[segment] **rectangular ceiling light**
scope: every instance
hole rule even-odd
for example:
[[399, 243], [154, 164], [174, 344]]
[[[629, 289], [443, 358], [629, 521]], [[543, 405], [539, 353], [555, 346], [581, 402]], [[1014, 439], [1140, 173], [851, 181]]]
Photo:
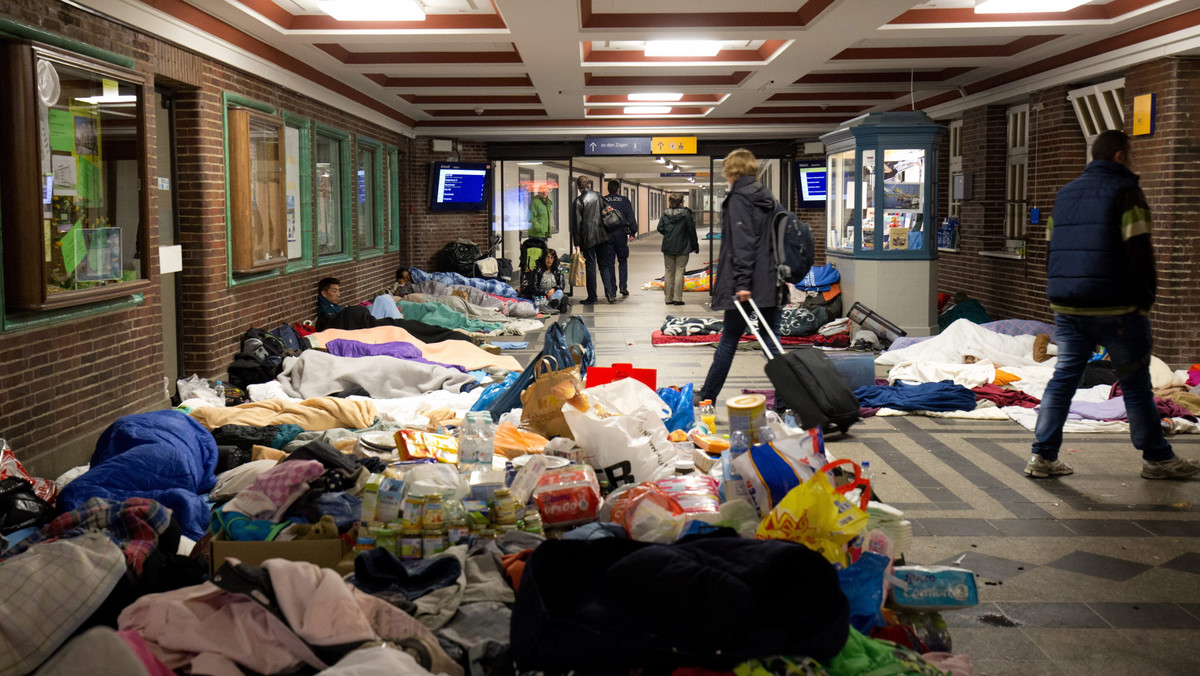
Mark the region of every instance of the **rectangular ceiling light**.
[[1088, 3], [1091, 0], [976, 0], [974, 11], [978, 14], [995, 13], [1041, 13], [1064, 12]]
[[317, 4], [319, 9], [339, 21], [424, 21], [426, 17], [423, 7], [418, 0], [319, 0]]
[[681, 100], [684, 95], [683, 93], [674, 93], [662, 92], [660, 93], [632, 93], [627, 95], [627, 99], [630, 101], [670, 102], [676, 102]]
[[625, 115], [649, 115], [666, 114], [671, 112], [672, 108], [668, 106], [630, 106], [622, 108]]
[[716, 56], [721, 50], [722, 42], [718, 41], [684, 40], [652, 40], [645, 43], [644, 52], [645, 56], [654, 57], [709, 57]]
[[128, 103], [137, 101], [137, 95], [102, 95], [80, 98], [75, 99], [79, 101], [90, 104], [101, 104]]

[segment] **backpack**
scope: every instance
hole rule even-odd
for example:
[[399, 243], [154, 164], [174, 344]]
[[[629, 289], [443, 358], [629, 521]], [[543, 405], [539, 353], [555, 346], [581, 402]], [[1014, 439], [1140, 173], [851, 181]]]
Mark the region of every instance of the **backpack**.
[[[241, 342], [241, 352], [246, 353], [256, 353], [259, 346], [265, 350], [265, 356], [284, 356], [288, 348], [284, 341], [277, 334], [258, 328], [251, 328], [244, 333]], [[247, 342], [254, 340], [260, 341], [256, 344]]]
[[601, 220], [602, 224], [607, 231], [612, 232], [625, 227], [627, 224], [626, 220], [622, 213], [611, 206], [606, 204], [603, 208], [601, 214]]
[[771, 219], [773, 237], [772, 248], [776, 263], [778, 284], [782, 286], [789, 283], [800, 283], [812, 266], [815, 258], [815, 249], [814, 240], [810, 227], [776, 200]]
[[306, 349], [306, 341], [302, 341], [299, 335], [292, 326], [286, 324], [278, 327], [270, 331], [271, 334], [280, 339], [286, 350], [290, 350], [298, 353]]

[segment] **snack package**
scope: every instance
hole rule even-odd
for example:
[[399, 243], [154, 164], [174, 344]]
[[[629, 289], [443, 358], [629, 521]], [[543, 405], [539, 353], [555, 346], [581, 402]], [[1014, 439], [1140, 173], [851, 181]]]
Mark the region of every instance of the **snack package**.
[[690, 436], [691, 440], [703, 451], [711, 455], [719, 455], [724, 451], [729, 449], [729, 440], [713, 435], [704, 435], [694, 431]]
[[542, 454], [550, 440], [532, 431], [523, 430], [508, 422], [501, 422], [494, 430], [494, 449], [496, 453], [510, 459], [529, 454]]
[[654, 482], [643, 482], [610, 497], [609, 521], [622, 525], [633, 540], [645, 542], [670, 543], [677, 539], [686, 521], [684, 508], [668, 492]]
[[451, 436], [409, 429], [401, 429], [394, 434], [401, 460], [433, 459], [447, 464], [458, 464], [458, 441]]
[[594, 468], [588, 465], [571, 465], [560, 469], [549, 470], [542, 476], [533, 492], [533, 499], [537, 506], [545, 526], [564, 526], [580, 524], [594, 520], [602, 501]]
[[654, 483], [677, 502], [687, 514], [692, 515], [709, 513], [718, 514], [720, 505], [717, 480], [711, 477], [693, 474], [682, 476], [670, 477], [658, 480]]

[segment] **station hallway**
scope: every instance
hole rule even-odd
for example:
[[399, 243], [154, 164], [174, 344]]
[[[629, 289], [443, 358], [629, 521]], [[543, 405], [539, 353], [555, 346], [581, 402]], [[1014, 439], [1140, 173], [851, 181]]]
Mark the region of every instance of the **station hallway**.
[[[959, 420], [908, 416], [870, 418], [855, 426], [849, 438], [835, 439], [826, 446], [835, 456], [871, 461], [878, 495], [914, 522], [914, 545], [907, 555], [908, 564], [960, 564], [976, 573], [981, 605], [963, 612], [945, 613], [954, 651], [970, 655], [978, 674], [1195, 674], [1200, 668], [1200, 482], [1147, 481], [1138, 476], [1140, 458], [1126, 434], [1078, 434], [1065, 436], [1063, 459], [1074, 466], [1076, 474], [1053, 480], [1031, 480], [1022, 474], [1033, 435], [1015, 422]], [[630, 245], [628, 298], [611, 305], [573, 306], [573, 312], [585, 318], [596, 344], [597, 365], [625, 362], [658, 369], [658, 385], [702, 382], [715, 349], [711, 346], [652, 347], [649, 338], [668, 313], [709, 316], [707, 293], [685, 292], [683, 307], [665, 307], [661, 291], [640, 290], [643, 283], [663, 273], [659, 236], [652, 234]], [[769, 388], [760, 350], [739, 350], [718, 406], [718, 424], [726, 430], [723, 400], [747, 388]], [[1200, 459], [1200, 437], [1186, 435], [1169, 438], [1179, 455]], [[541, 341], [533, 334], [529, 351], [517, 359], [531, 359]], [[692, 255], [688, 269], [702, 267], [701, 256]]]

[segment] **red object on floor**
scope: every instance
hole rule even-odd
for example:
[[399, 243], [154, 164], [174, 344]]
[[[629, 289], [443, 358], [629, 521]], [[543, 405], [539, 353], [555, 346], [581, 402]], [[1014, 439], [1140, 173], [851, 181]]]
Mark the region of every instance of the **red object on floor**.
[[590, 387], [609, 383], [627, 378], [632, 378], [657, 391], [657, 369], [648, 369], [634, 368], [630, 363], [616, 363], [609, 367], [593, 366], [587, 369], [586, 386]]

